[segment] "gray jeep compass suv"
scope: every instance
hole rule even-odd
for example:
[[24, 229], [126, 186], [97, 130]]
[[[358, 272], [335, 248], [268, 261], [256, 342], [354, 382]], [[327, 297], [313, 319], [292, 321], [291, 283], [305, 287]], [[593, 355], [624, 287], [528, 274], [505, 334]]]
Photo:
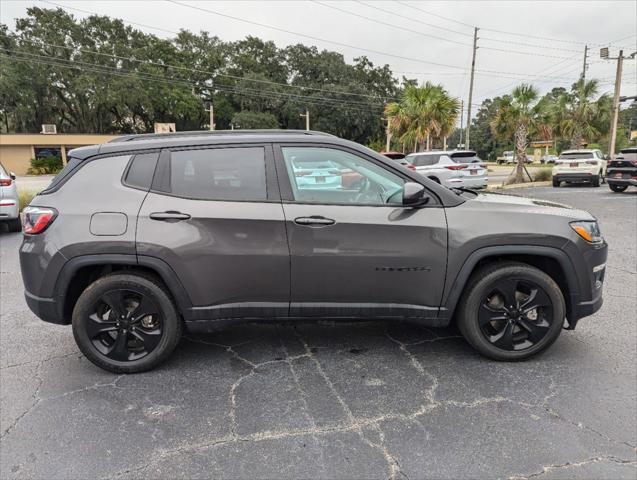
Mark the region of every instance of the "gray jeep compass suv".
[[542, 351], [555, 341], [565, 323], [572, 330], [579, 319], [597, 311], [601, 305], [607, 246], [592, 214], [549, 202], [446, 188], [361, 145], [316, 132], [247, 130], [124, 136], [105, 144], [74, 149], [64, 170], [26, 207], [23, 217], [24, 239], [19, 253], [28, 306], [44, 321], [71, 325], [78, 345], [87, 358], [102, 368], [120, 373], [148, 370], [168, 358], [184, 330], [206, 332], [235, 321], [315, 318], [408, 320], [435, 327], [456, 323], [468, 342], [484, 355], [497, 360], [521, 360]]

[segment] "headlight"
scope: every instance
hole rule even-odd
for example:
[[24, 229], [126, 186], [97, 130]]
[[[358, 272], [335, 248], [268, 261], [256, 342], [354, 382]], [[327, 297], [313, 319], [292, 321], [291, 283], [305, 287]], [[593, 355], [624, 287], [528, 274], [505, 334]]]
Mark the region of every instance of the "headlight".
[[598, 223], [595, 221], [578, 221], [576, 222], [571, 222], [570, 225], [577, 234], [585, 240], [590, 243], [601, 243], [603, 240], [599, 227]]

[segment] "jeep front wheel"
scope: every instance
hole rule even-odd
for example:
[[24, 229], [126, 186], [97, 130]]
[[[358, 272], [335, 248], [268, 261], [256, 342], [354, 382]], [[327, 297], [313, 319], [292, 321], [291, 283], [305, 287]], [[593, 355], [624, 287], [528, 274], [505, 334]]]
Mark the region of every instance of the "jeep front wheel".
[[180, 338], [182, 331], [182, 323], [171, 297], [159, 280], [145, 274], [127, 273], [114, 273], [101, 278], [89, 285], [79, 298], [73, 310], [72, 324], [75, 340], [82, 353], [92, 362], [103, 369], [119, 373], [133, 373], [149, 370], [161, 363], [172, 353]]
[[495, 360], [508, 361], [523, 360], [536, 354], [550, 346], [560, 334], [565, 316], [565, 302], [560, 288], [552, 278], [540, 270], [527, 264], [511, 262], [500, 262], [482, 268], [471, 277], [458, 312], [458, 325], [465, 339], [482, 354]]

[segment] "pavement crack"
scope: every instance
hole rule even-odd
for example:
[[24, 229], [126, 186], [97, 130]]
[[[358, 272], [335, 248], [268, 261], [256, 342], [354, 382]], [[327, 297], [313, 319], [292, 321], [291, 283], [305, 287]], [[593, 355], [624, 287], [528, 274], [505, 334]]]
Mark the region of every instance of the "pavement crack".
[[572, 468], [574, 467], [578, 467], [590, 464], [609, 462], [630, 465], [637, 465], [637, 461], [625, 460], [609, 455], [607, 456], [601, 456], [575, 462], [568, 462], [560, 464], [554, 464], [543, 466], [541, 471], [536, 472], [529, 475], [514, 475], [509, 477], [509, 480], [526, 480], [540, 477], [555, 470]]
[[37, 365], [34, 375], [38, 382], [35, 390], [32, 395], [33, 403], [24, 411], [4, 430], [0, 436], [0, 440], [6, 436], [17, 426], [20, 421], [24, 418], [38, 406], [42, 400], [39, 396], [40, 389], [43, 383], [43, 379], [41, 374], [41, 370], [44, 363], [44, 361], [40, 361]]

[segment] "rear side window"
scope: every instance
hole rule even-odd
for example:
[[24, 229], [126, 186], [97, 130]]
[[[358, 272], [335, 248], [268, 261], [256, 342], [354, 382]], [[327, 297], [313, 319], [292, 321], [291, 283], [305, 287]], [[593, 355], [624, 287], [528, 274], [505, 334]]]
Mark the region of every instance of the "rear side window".
[[439, 162], [440, 155], [433, 154], [431, 155], [417, 155], [412, 158], [412, 163], [416, 166], [429, 166], [434, 165]]
[[243, 200], [254, 201], [265, 200], [267, 196], [265, 168], [265, 152], [263, 147], [243, 147], [239, 148], [224, 148], [176, 151], [172, 152], [170, 166], [170, 190], [172, 194], [188, 198], [211, 200]]
[[126, 177], [124, 182], [126, 185], [147, 190], [150, 189], [158, 157], [158, 153], [137, 154], [132, 160], [127, 172]]

